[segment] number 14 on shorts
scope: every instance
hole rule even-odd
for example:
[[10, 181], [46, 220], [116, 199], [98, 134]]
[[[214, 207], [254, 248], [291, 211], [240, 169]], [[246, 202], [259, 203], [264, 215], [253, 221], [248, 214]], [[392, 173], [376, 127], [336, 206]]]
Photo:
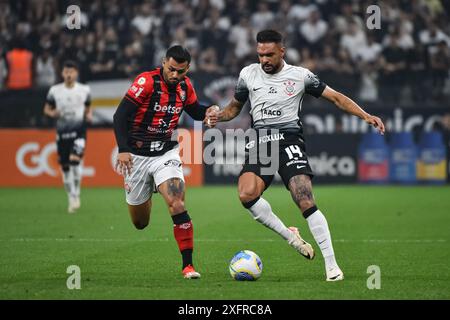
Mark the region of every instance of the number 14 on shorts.
[[[290, 160], [291, 159], [298, 158], [302, 158], [303, 156], [303, 155], [299, 146], [300, 145], [291, 145], [287, 147], [286, 146], [285, 150]], [[294, 156], [294, 155], [298, 155], [299, 156]]]

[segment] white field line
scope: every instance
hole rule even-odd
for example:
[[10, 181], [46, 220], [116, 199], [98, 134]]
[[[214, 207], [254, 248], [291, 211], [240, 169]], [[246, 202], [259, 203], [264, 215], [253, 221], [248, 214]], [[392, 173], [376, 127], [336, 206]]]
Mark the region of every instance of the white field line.
[[[172, 238], [141, 239], [108, 238], [13, 238], [9, 239], [0, 239], [0, 242], [95, 242], [159, 242], [165, 242], [172, 241]], [[332, 242], [347, 243], [397, 243], [401, 244], [406, 243], [446, 243], [447, 239], [333, 239]], [[267, 239], [212, 239], [204, 238], [206, 239], [199, 238], [201, 239], [194, 239], [195, 242], [272, 242], [281, 241], [283, 240]]]

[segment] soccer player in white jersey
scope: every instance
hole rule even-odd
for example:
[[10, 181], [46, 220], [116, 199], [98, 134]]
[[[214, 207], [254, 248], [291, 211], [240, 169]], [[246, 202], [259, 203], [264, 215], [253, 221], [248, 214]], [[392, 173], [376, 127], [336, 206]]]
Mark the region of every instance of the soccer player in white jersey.
[[44, 114], [52, 118], [56, 119], [56, 140], [59, 162], [62, 169], [64, 186], [68, 196], [68, 213], [74, 213], [80, 206], [81, 163], [84, 153], [86, 141], [86, 132], [87, 122], [90, 122], [92, 118], [92, 112], [90, 106], [91, 99], [89, 86], [77, 82], [78, 74], [78, 68], [75, 62], [69, 60], [64, 62], [62, 72], [63, 82], [52, 86], [49, 90], [44, 108]]
[[[265, 30], [257, 33], [257, 52], [260, 63], [251, 64], [241, 70], [234, 97], [224, 109], [216, 112], [209, 122], [210, 126], [214, 126], [217, 121], [227, 121], [236, 117], [248, 99], [250, 103], [250, 111], [253, 121], [253, 126], [259, 133], [259, 137], [254, 146], [247, 144], [246, 161], [240, 174], [238, 184], [239, 198], [243, 205], [255, 219], [281, 236], [302, 255], [309, 259], [313, 259], [314, 253], [312, 246], [302, 239], [296, 227], [286, 227], [273, 211], [269, 203], [261, 197], [272, 181], [277, 170], [286, 187], [290, 191], [292, 198], [301, 211], [308, 224], [310, 230], [324, 257], [327, 281], [343, 280], [344, 275], [336, 261], [329, 229], [325, 216], [317, 207], [313, 196], [311, 180], [313, 176], [306, 154], [301, 122], [299, 116], [303, 95], [310, 94], [317, 98], [322, 97], [330, 101], [343, 111], [359, 117], [379, 130], [382, 135], [385, 129], [381, 119], [366, 112], [349, 98], [326, 85], [308, 69], [287, 64], [283, 59], [285, 51], [281, 34], [274, 30]], [[258, 157], [257, 163], [248, 163], [249, 155], [262, 144], [274, 143], [275, 140], [278, 145], [278, 166], [269, 174], [261, 172], [264, 166]], [[262, 129], [266, 130], [266, 139], [262, 134]], [[279, 133], [273, 135], [270, 130]]]

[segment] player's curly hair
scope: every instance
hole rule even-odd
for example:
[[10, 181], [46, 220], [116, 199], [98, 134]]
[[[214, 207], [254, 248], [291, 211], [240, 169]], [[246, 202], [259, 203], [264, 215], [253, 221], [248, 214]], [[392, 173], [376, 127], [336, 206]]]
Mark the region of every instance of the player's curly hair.
[[275, 30], [271, 29], [267, 29], [259, 32], [258, 33], [256, 37], [256, 41], [259, 43], [272, 43], [270, 42], [277, 43], [282, 43], [283, 41], [283, 37], [281, 33]]

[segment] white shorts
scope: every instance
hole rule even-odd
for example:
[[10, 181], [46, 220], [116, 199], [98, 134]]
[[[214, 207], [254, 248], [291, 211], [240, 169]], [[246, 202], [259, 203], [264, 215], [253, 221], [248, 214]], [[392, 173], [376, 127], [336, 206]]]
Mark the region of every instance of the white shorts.
[[127, 203], [131, 205], [139, 205], [149, 200], [157, 187], [165, 181], [172, 178], [178, 178], [184, 181], [184, 179], [181, 160], [179, 154], [179, 148], [175, 148], [160, 156], [152, 157], [141, 156], [132, 154], [132, 160], [133, 164], [131, 174], [125, 177], [124, 182]]

